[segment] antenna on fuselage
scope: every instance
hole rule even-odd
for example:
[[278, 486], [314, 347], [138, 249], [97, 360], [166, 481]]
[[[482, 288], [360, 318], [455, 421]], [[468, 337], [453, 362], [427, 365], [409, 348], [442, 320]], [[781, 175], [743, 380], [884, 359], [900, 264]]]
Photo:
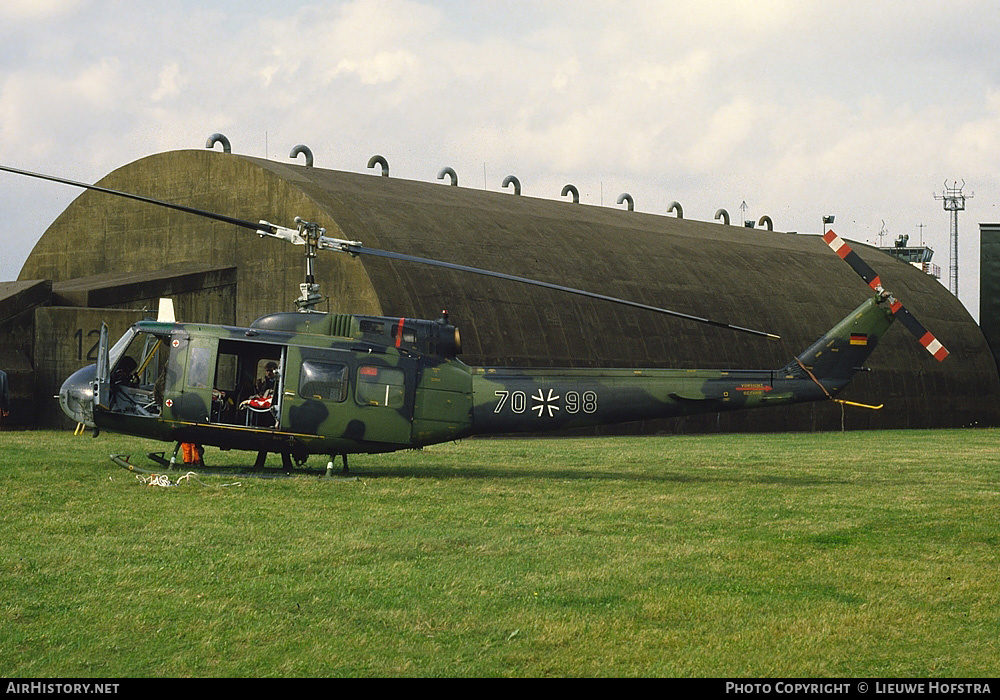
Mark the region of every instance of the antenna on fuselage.
[[173, 299], [160, 297], [159, 301], [157, 317], [157, 322], [172, 323], [176, 322]]

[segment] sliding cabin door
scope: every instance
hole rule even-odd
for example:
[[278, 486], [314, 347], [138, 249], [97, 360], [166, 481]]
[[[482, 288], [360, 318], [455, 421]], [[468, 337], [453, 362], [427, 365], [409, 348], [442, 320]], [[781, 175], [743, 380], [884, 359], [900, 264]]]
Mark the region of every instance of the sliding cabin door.
[[343, 350], [289, 346], [283, 382], [281, 421], [283, 430], [294, 433], [319, 435], [332, 439], [341, 438], [363, 443], [409, 444], [411, 440], [414, 371], [412, 365], [408, 368], [392, 366], [377, 355], [356, 356], [354, 352]]

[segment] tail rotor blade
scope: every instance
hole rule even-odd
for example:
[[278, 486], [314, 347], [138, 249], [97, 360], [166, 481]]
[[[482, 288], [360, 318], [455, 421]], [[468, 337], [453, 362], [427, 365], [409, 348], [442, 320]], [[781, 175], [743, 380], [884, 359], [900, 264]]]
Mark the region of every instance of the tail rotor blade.
[[852, 248], [831, 229], [823, 235], [823, 239], [831, 248], [835, 252], [875, 291], [881, 286], [881, 281], [877, 273], [854, 252]]
[[929, 331], [898, 301], [894, 301], [890, 307], [894, 315], [914, 336], [923, 347], [938, 361], [942, 361], [949, 355], [949, 351], [941, 344], [933, 334]]

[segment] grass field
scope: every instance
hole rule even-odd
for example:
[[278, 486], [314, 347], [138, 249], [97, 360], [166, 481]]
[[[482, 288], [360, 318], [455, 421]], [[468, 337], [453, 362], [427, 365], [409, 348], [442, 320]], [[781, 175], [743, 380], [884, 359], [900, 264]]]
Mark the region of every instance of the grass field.
[[[96, 439], [55, 432], [0, 432], [0, 674], [7, 677], [256, 676], [1000, 676], [1000, 480], [996, 430], [522, 440], [470, 440], [414, 452], [352, 458], [357, 481], [329, 481], [310, 476], [242, 480], [211, 475], [170, 489], [146, 486], [107, 459], [110, 452], [128, 452], [145, 465], [144, 451], [170, 446], [106, 434]], [[208, 463], [247, 463], [253, 456], [208, 449]]]

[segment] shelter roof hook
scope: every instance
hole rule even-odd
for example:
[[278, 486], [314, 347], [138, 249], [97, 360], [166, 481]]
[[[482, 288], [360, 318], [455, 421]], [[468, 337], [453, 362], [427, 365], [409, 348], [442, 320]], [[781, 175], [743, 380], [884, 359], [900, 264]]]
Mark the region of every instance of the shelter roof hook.
[[453, 168], [446, 166], [440, 170], [437, 176], [437, 179], [442, 180], [444, 179], [445, 175], [449, 175], [451, 179], [449, 184], [453, 186], [458, 186], [458, 178], [457, 174]]
[[229, 139], [224, 135], [220, 133], [214, 133], [207, 140], [205, 148], [208, 149], [213, 149], [216, 143], [222, 143], [223, 147], [223, 152], [229, 154], [231, 153], [231, 145]]
[[306, 145], [299, 144], [292, 149], [289, 155], [289, 159], [295, 159], [300, 154], [304, 154], [306, 158], [305, 167], [313, 167], [313, 153]]
[[387, 160], [381, 155], [373, 155], [369, 160], [367, 164], [368, 168], [372, 169], [377, 165], [381, 166], [381, 176], [385, 177], [389, 177], [389, 166]]

